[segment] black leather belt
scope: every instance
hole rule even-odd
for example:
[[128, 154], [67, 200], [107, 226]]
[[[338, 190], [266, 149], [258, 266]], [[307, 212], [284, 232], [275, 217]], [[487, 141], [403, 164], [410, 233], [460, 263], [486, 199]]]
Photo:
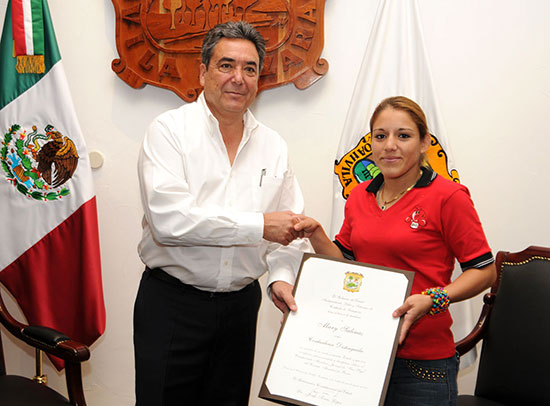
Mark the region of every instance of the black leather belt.
[[199, 289], [191, 285], [186, 284], [179, 280], [179, 279], [172, 276], [167, 273], [160, 268], [156, 268], [152, 269], [147, 266], [145, 272], [149, 272], [151, 276], [155, 277], [155, 278], [169, 283], [177, 286], [183, 289], [184, 291], [201, 295], [208, 297], [226, 297], [241, 294], [246, 292], [254, 287], [259, 285], [259, 282], [256, 280], [251, 283], [243, 288], [237, 291], [215, 292], [207, 291]]

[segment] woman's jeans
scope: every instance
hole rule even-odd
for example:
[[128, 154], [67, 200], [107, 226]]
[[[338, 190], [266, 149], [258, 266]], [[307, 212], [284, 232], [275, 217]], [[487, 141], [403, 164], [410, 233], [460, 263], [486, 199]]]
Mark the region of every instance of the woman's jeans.
[[449, 358], [437, 360], [412, 360], [396, 358], [385, 402], [385, 406], [455, 406], [457, 397], [457, 376], [459, 364], [458, 354]]

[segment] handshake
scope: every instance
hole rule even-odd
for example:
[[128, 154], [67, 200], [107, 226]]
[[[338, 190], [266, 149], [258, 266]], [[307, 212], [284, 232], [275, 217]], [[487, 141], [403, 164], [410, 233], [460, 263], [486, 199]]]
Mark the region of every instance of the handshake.
[[264, 225], [263, 238], [269, 241], [276, 242], [286, 246], [294, 240], [298, 238], [307, 238], [321, 225], [315, 220], [303, 215], [294, 213], [290, 211], [283, 212], [273, 212], [264, 214]]
[[[324, 247], [333, 245], [328, 238], [319, 222], [309, 217], [289, 211], [284, 212], [273, 212], [264, 214], [264, 227], [263, 238], [270, 241], [279, 243], [286, 246], [294, 240], [298, 238], [309, 238], [316, 252]], [[292, 293], [292, 285], [284, 281], [275, 281], [270, 285], [272, 298], [274, 305], [284, 313], [290, 311], [297, 311], [297, 306]], [[336, 248], [337, 254], [335, 254], [329, 250], [325, 251], [336, 256], [341, 252]]]

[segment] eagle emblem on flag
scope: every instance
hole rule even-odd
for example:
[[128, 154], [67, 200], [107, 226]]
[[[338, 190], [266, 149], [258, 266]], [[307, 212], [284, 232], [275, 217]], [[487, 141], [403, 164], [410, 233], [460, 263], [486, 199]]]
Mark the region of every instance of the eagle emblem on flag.
[[70, 194], [70, 190], [63, 186], [72, 176], [76, 170], [79, 158], [75, 144], [69, 137], [65, 136], [51, 125], [47, 125], [44, 130], [44, 134], [40, 134], [36, 126], [32, 126], [32, 131], [28, 131], [17, 124], [13, 124], [4, 135], [0, 152], [0, 161], [8, 181], [21, 193], [36, 200], [45, 201], [57, 200]]

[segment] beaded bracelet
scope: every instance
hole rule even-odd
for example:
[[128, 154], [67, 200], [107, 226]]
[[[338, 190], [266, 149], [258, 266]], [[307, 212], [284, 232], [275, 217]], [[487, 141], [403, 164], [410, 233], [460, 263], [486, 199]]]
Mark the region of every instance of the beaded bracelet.
[[424, 295], [429, 295], [432, 299], [433, 303], [429, 313], [430, 315], [434, 315], [446, 311], [450, 303], [447, 291], [439, 286], [434, 288], [428, 288], [420, 293]]

